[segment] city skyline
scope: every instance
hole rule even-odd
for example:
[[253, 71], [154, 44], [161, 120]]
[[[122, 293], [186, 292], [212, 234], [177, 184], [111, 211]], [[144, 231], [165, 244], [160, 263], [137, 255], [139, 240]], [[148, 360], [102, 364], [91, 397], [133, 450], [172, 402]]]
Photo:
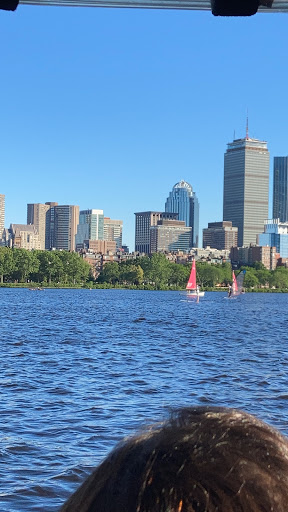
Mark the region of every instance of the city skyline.
[[[192, 225], [194, 222], [195, 210], [196, 212], [196, 224], [199, 225], [199, 203], [198, 198], [192, 186], [184, 180], [179, 180], [173, 187], [165, 201], [165, 211], [169, 212], [171, 208], [173, 212], [177, 212], [179, 220], [184, 220], [186, 226], [191, 225], [191, 219], [193, 216]], [[231, 190], [238, 193], [239, 191], [233, 189], [234, 185], [234, 181], [232, 184], [232, 188], [225, 185], [225, 175], [225, 171], [227, 174], [227, 168], [231, 167], [231, 164], [227, 163], [227, 158], [231, 160], [231, 152], [232, 154], [232, 160], [235, 153], [247, 152], [247, 147], [249, 153], [250, 146], [254, 144], [255, 148], [252, 148], [254, 154], [257, 145], [259, 146], [258, 151], [260, 154], [260, 158], [264, 159], [262, 153], [266, 151], [268, 155], [268, 175], [265, 179], [267, 183], [264, 188], [268, 186], [269, 190], [267, 190], [267, 207], [268, 209], [268, 192], [270, 196], [269, 178], [270, 173], [269, 164], [269, 153], [267, 150], [267, 142], [256, 139], [251, 139], [248, 135], [248, 125], [247, 123], [246, 132], [246, 137], [242, 139], [234, 139], [232, 143], [227, 143], [227, 149], [224, 155], [224, 166], [223, 170], [224, 178], [223, 212], [223, 220], [233, 220], [233, 227], [237, 226], [237, 222], [235, 222], [235, 215], [225, 215], [225, 187], [227, 187], [226, 196], [229, 196], [228, 192], [231, 193]], [[46, 202], [46, 204], [42, 203], [27, 204], [27, 224], [34, 224], [40, 234], [41, 229], [39, 229], [42, 222], [43, 225], [43, 216], [50, 207], [46, 205], [58, 205], [58, 203], [52, 203]], [[104, 211], [99, 209], [80, 210], [79, 205], [73, 205], [67, 206], [60, 205], [60, 208], [77, 208], [82, 214], [93, 213], [101, 214], [104, 221]], [[287, 161], [288, 157], [274, 157], [273, 193], [273, 213], [275, 209], [275, 162], [284, 161], [287, 168]], [[131, 252], [140, 250], [142, 253], [142, 247], [137, 249], [137, 243], [135, 239], [136, 234], [135, 233], [135, 227], [137, 231], [137, 224], [134, 228], [134, 239], [133, 244], [129, 246], [122, 237], [122, 230], [121, 233], [121, 240], [123, 244], [128, 246]], [[203, 243], [202, 242], [203, 229], [207, 230], [207, 225], [201, 229], [199, 238], [201, 242], [192, 246], [198, 247], [202, 247]], [[255, 157], [252, 153], [252, 164], [250, 163], [247, 169], [244, 173], [242, 179], [247, 171], [251, 171], [253, 166], [255, 166]], [[232, 194], [232, 202], [230, 201], [234, 209], [237, 202]], [[187, 202], [192, 201], [192, 207], [193, 214], [191, 218], [190, 207]], [[2, 198], [2, 205], [5, 204], [5, 194], [0, 194], [0, 198]], [[256, 175], [259, 171], [259, 163], [256, 163]], [[270, 213], [267, 211], [267, 215], [263, 216], [264, 220], [268, 219]], [[198, 232], [196, 225], [192, 229], [192, 233]], [[240, 234], [240, 247], [243, 241], [243, 235]], [[257, 231], [257, 235], [263, 231], [260, 227]], [[8, 228], [10, 224], [16, 224], [14, 222], [7, 225], [5, 220], [5, 227]], [[237, 167], [236, 171], [239, 167], [239, 163], [236, 156]], [[71, 245], [76, 247], [77, 243], [77, 237], [76, 241]], [[254, 198], [252, 201], [254, 210], [255, 209]], [[264, 157], [265, 163], [265, 167], [267, 167], [266, 159]], [[80, 219], [79, 225], [79, 229], [82, 221]], [[2, 220], [3, 218], [3, 206], [2, 208]], [[137, 223], [137, 218], [138, 212], [136, 215], [136, 225]], [[43, 240], [40, 247], [43, 248]], [[235, 163], [233, 163], [232, 168], [235, 167]], [[99, 237], [100, 241], [104, 235]], [[244, 245], [249, 245], [247, 241]], [[123, 221], [120, 221], [122, 225], [123, 227]], [[92, 239], [98, 239], [93, 236]], [[118, 241], [117, 247], [120, 246]], [[281, 181], [285, 181], [283, 177]], [[148, 213], [147, 209], [144, 213]], [[16, 225], [20, 225], [19, 221]], [[211, 221], [206, 224], [211, 224]], [[239, 241], [239, 234], [238, 236], [238, 243]], [[107, 216], [106, 219], [110, 219]], [[39, 221], [40, 217], [42, 221]], [[212, 221], [217, 223], [218, 221]], [[226, 172], [225, 169], [225, 164], [226, 166]], [[120, 222], [118, 221], [113, 221], [114, 222]], [[183, 192], [185, 192], [184, 197]], [[250, 243], [255, 243], [251, 241]], [[227, 205], [226, 210], [227, 212]], [[103, 225], [102, 230], [103, 232]]]
[[[169, 191], [176, 181], [183, 178], [196, 190], [200, 205], [200, 235], [209, 222], [222, 220], [223, 158], [227, 141], [244, 136], [247, 107], [249, 111], [250, 136], [268, 141], [271, 156], [287, 154], [286, 104], [283, 94], [288, 72], [283, 62], [287, 61], [288, 36], [286, 28], [287, 15], [276, 14], [269, 16], [259, 14], [252, 19], [219, 19], [206, 12], [162, 10], [63, 8], [20, 5], [15, 13], [0, 12], [1, 69], [5, 79], [0, 82], [1, 108], [1, 193], [6, 195], [6, 224], [25, 222], [27, 203], [42, 203], [53, 197], [61, 204], [79, 204], [81, 209], [99, 208], [111, 217], [123, 219], [123, 242], [132, 248], [134, 244], [134, 212], [149, 209], [162, 211]], [[262, 47], [263, 51], [255, 53], [254, 49]], [[271, 36], [267, 45], [267, 32]]]

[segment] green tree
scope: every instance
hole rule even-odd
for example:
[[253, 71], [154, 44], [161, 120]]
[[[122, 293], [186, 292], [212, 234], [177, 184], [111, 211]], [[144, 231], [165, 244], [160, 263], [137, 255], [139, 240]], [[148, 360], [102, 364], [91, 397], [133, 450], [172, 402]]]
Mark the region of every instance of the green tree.
[[259, 284], [259, 281], [256, 274], [253, 270], [254, 269], [248, 269], [250, 270], [246, 270], [246, 272], [244, 282], [244, 287], [247, 288], [257, 288]]
[[227, 286], [229, 282], [230, 284], [232, 280], [232, 273], [231, 264], [227, 262], [225, 262], [221, 264], [223, 265], [219, 265], [219, 267], [221, 271], [221, 283], [222, 283]]
[[14, 263], [13, 253], [12, 249], [5, 247], [1, 247], [0, 250], [0, 282], [3, 283], [4, 277], [5, 276], [6, 278], [10, 276], [13, 271], [15, 267], [15, 261]]
[[139, 259], [139, 264], [141, 267], [143, 271], [143, 279], [145, 283], [150, 283], [152, 279], [151, 275], [152, 267], [151, 260], [148, 256], [144, 256], [140, 258]]
[[200, 284], [205, 287], [213, 287], [217, 284], [221, 283], [222, 273], [220, 268], [215, 265], [201, 262], [200, 264], [198, 263], [196, 267], [197, 278], [197, 282]]
[[259, 283], [262, 287], [266, 287], [269, 286], [271, 278], [271, 274], [269, 270], [264, 267], [264, 269], [258, 270], [256, 275], [258, 279]]
[[114, 284], [119, 281], [120, 272], [119, 269], [119, 264], [115, 262], [107, 262], [104, 266], [101, 272], [98, 277], [97, 281], [101, 283], [102, 282], [111, 283], [109, 284]]
[[288, 270], [284, 267], [280, 267], [273, 271], [273, 272], [270, 279], [270, 286], [279, 289], [287, 289], [288, 287]]
[[168, 286], [169, 279], [172, 272], [171, 267], [171, 263], [167, 259], [164, 254], [158, 253], [154, 253], [151, 257], [151, 263], [150, 276], [151, 280], [155, 285], [157, 289]]
[[36, 274], [39, 269], [39, 261], [37, 257], [37, 253], [35, 251], [31, 251], [23, 249], [18, 249], [13, 249], [13, 257], [15, 265], [13, 275], [16, 280], [20, 282], [25, 282], [30, 276], [30, 274]]
[[119, 279], [123, 282], [125, 282], [131, 284], [139, 285], [143, 283], [143, 279], [144, 273], [142, 268], [138, 265], [133, 264], [129, 264], [124, 266], [120, 265], [120, 270]]
[[173, 263], [171, 263], [171, 274], [169, 280], [169, 285], [173, 285], [179, 287], [185, 287], [188, 281], [189, 275], [191, 270], [191, 266]]

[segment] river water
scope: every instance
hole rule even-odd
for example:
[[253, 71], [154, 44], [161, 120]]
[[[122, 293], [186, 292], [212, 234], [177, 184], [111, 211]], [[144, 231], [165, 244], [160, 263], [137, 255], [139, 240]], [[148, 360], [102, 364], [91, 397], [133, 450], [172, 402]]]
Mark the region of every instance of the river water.
[[2, 356], [0, 365], [1, 385], [0, 420], [0, 510], [4, 512], [57, 511], [66, 498], [121, 438], [148, 424], [167, 416], [169, 409], [183, 405], [226, 405], [242, 408], [259, 416], [288, 434], [288, 387], [287, 294], [247, 294], [229, 301], [224, 293], [206, 293], [198, 304], [183, 293], [116, 290], [60, 290], [30, 291], [26, 289], [0, 289], [1, 333]]

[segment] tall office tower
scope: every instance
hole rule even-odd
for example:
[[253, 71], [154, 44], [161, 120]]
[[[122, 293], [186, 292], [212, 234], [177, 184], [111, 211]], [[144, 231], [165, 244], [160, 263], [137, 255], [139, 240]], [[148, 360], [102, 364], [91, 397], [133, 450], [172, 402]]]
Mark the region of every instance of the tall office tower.
[[38, 233], [39, 237], [40, 245], [40, 249], [43, 250], [45, 249], [45, 245], [46, 223], [46, 212], [50, 209], [50, 205], [37, 203], [35, 204], [27, 204], [27, 224], [34, 225]]
[[281, 222], [288, 222], [288, 156], [285, 157], [274, 157], [274, 164], [273, 187], [273, 218], [275, 219], [279, 218]]
[[166, 201], [165, 206], [165, 212], [171, 212], [178, 213], [178, 220], [184, 221], [187, 227], [189, 226], [192, 228], [190, 246], [193, 247], [198, 247], [199, 241], [199, 205], [197, 197], [190, 184], [183, 180], [175, 184]]
[[89, 209], [80, 211], [79, 222], [77, 230], [76, 239], [76, 245], [83, 245], [84, 241], [93, 240], [104, 240], [104, 217], [103, 210], [95, 209]]
[[4, 194], [0, 194], [0, 240], [1, 240], [3, 233], [4, 229], [5, 217], [5, 196]]
[[46, 202], [45, 205], [49, 206], [49, 208], [46, 213], [46, 217], [45, 236], [45, 249], [50, 250], [55, 247], [54, 236], [54, 219], [55, 215], [54, 208], [56, 206], [58, 206], [58, 202]]
[[69, 205], [57, 205], [55, 206], [51, 206], [46, 215], [46, 235], [45, 248], [50, 250], [52, 249], [74, 251], [75, 249], [75, 238], [79, 221], [79, 206]]
[[223, 221], [231, 221], [234, 227], [238, 227], [238, 246], [248, 246], [256, 243], [257, 234], [263, 231], [265, 218], [267, 220], [268, 212], [269, 172], [269, 153], [267, 147], [267, 142], [250, 138], [246, 129], [246, 138], [234, 140], [232, 143], [228, 143], [227, 150], [224, 157], [224, 183], [223, 216]]
[[150, 254], [151, 252], [150, 227], [157, 225], [157, 222], [162, 219], [178, 220], [178, 213], [164, 212], [146, 211], [148, 212], [139, 212], [135, 213], [135, 251]]
[[104, 240], [111, 241], [115, 241], [116, 243], [116, 249], [122, 248], [122, 239], [123, 221], [121, 220], [114, 220], [107, 217], [104, 217]]

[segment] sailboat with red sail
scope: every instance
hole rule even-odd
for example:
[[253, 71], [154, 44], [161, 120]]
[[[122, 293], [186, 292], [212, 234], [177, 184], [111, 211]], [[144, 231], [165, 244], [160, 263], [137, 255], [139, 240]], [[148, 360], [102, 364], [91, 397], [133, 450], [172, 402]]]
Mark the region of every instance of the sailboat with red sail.
[[192, 266], [188, 282], [186, 287], [187, 293], [189, 296], [202, 297], [205, 295], [205, 292], [199, 290], [199, 287], [196, 282], [196, 265], [195, 260], [193, 260], [192, 265]]
[[244, 292], [243, 285], [244, 280], [245, 276], [245, 269], [238, 274], [237, 279], [233, 270], [232, 273], [232, 285], [230, 288], [228, 296], [229, 298], [238, 296]]

